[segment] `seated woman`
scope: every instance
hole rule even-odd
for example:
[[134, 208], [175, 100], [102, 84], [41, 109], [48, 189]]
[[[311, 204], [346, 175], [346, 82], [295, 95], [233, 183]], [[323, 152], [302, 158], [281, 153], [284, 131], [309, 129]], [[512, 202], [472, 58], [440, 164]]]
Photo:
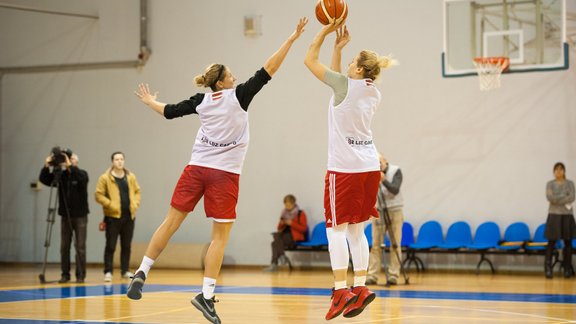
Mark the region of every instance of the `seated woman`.
[[296, 197], [290, 194], [283, 199], [285, 208], [282, 210], [280, 219], [277, 228], [277, 232], [273, 233], [273, 242], [271, 243], [272, 251], [272, 258], [271, 265], [264, 270], [272, 272], [277, 271], [279, 258], [284, 255], [285, 249], [294, 247], [295, 243], [301, 241], [305, 240], [305, 235], [307, 231], [307, 217], [304, 211], [301, 210], [296, 203]]

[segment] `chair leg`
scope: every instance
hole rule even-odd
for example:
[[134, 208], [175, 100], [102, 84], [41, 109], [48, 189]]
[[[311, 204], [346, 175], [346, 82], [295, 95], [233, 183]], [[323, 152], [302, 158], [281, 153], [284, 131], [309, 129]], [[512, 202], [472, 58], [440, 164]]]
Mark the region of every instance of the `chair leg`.
[[406, 253], [406, 258], [403, 263], [403, 267], [406, 269], [409, 269], [412, 262], [415, 266], [417, 272], [423, 271], [425, 270], [424, 265], [421, 259], [416, 256], [414, 250], [407, 250]]
[[487, 262], [490, 267], [492, 274], [495, 274], [495, 269], [492, 263], [489, 259], [486, 258], [484, 252], [483, 254], [482, 252], [481, 257], [477, 265], [476, 272], [477, 276], [480, 272], [480, 267], [483, 262]]
[[418, 264], [419, 262], [420, 267], [422, 271], [423, 272], [427, 271], [426, 270], [424, 263], [423, 263], [422, 259], [414, 255], [414, 259], [415, 259]]

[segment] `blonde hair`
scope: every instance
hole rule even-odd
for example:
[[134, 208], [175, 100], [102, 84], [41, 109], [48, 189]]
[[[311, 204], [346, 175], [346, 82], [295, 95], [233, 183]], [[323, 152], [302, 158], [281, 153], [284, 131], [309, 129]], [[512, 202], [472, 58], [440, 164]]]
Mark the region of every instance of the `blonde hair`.
[[213, 63], [205, 69], [204, 73], [195, 77], [194, 80], [197, 86], [202, 87], [210, 87], [214, 91], [218, 90], [216, 87], [216, 83], [221, 80], [224, 75], [226, 69], [225, 65]]
[[362, 50], [358, 56], [357, 65], [358, 67], [362, 67], [364, 71], [364, 78], [368, 78], [374, 80], [380, 75], [382, 69], [386, 69], [398, 64], [398, 61], [394, 59], [390, 56], [379, 56], [376, 52], [369, 50]]

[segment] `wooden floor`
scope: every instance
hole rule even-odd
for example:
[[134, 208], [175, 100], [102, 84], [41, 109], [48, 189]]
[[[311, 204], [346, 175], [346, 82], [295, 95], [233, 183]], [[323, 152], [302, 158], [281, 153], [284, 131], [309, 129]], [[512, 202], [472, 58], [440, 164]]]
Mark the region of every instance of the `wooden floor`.
[[[353, 319], [335, 318], [331, 323], [424, 323], [428, 324], [449, 323], [576, 323], [576, 279], [557, 278], [546, 280], [543, 275], [484, 274], [440, 273], [410, 273], [410, 284], [392, 287], [372, 286], [379, 297], [360, 315]], [[33, 266], [4, 266], [0, 270], [0, 323], [208, 323], [188, 301], [200, 291], [202, 273], [198, 271], [152, 269], [146, 283], [142, 300], [133, 301], [125, 297], [128, 279], [115, 278], [112, 284], [105, 285], [99, 268], [89, 269], [86, 284], [39, 284], [38, 277], [41, 268]], [[265, 273], [258, 269], [224, 269], [218, 283], [216, 308], [223, 323], [323, 323], [329, 304], [330, 289], [332, 285], [331, 274], [328, 270]], [[55, 280], [59, 278], [58, 268], [49, 268], [46, 280]]]

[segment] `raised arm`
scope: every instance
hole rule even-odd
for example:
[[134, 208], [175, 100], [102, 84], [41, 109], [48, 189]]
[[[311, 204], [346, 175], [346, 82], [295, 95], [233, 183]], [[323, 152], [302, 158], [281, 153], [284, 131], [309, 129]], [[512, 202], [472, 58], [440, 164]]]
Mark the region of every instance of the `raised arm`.
[[326, 36], [330, 33], [335, 31], [342, 25], [342, 21], [327, 25], [322, 28], [317, 34], [314, 38], [307, 52], [304, 63], [313, 74], [321, 81], [323, 81], [324, 75], [328, 67], [323, 64], [319, 62], [318, 56], [319, 56], [320, 49], [324, 41]]
[[336, 38], [334, 46], [334, 49], [332, 57], [331, 69], [336, 72], [341, 73], [341, 54], [342, 50], [347, 44], [350, 40], [349, 32], [348, 31], [347, 26], [343, 26], [336, 30]]
[[308, 22], [308, 18], [300, 18], [299, 22], [295, 30], [274, 54], [268, 58], [266, 62], [263, 67], [270, 76], [270, 77], [278, 70], [290, 49], [295, 40], [298, 39], [305, 29], [304, 28]]
[[164, 109], [167, 104], [157, 101], [158, 91], [152, 94], [149, 88], [148, 84], [138, 84], [138, 90], [134, 92], [137, 97], [143, 102], [159, 114], [164, 115]]

